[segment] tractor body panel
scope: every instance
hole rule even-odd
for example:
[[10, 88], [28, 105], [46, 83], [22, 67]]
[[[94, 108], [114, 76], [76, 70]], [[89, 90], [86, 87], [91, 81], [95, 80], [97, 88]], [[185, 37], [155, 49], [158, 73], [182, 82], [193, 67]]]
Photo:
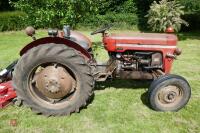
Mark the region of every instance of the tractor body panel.
[[[81, 33], [80, 32], [71, 30], [70, 33], [70, 39], [76, 42], [87, 50], [92, 47], [92, 43], [88, 37]], [[64, 38], [64, 33], [62, 32], [60, 32], [59, 37]]]
[[71, 31], [71, 36], [69, 37], [75, 38], [77, 42], [78, 42], [82, 43], [80, 42], [87, 43], [88, 44], [88, 48], [91, 48], [92, 44], [92, 43], [88, 37], [81, 33], [77, 31]]
[[68, 39], [66, 39], [59, 37], [47, 37], [38, 39], [37, 40], [30, 43], [23, 48], [20, 52], [20, 56], [21, 56], [25, 53], [30, 49], [37, 46], [42, 45], [48, 44], [51, 43], [55, 43], [55, 45], [59, 44], [63, 44], [72, 48], [73, 48], [83, 54], [85, 57], [90, 59], [91, 57], [91, 56], [88, 51], [81, 46], [76, 42]]
[[168, 58], [167, 56], [168, 54], [173, 55], [174, 55], [175, 49], [176, 51], [177, 38], [175, 35], [171, 34], [167, 34], [149, 33], [130, 33], [128, 34], [112, 34], [108, 36], [108, 35], [103, 38], [104, 46], [107, 51], [112, 52], [123, 53], [127, 51], [155, 52], [158, 52], [162, 53], [163, 71], [166, 73], [170, 73], [171, 67], [174, 59], [172, 58]]
[[[175, 35], [171, 34], [167, 34], [151, 33], [127, 33], [125, 34], [112, 34], [108, 36], [104, 37], [103, 41], [105, 45], [105, 47], [108, 51], [113, 52], [123, 52], [130, 49], [130, 50], [132, 49], [132, 45], [151, 45], [145, 47], [157, 47], [152, 45], [159, 45], [161, 49], [162, 48], [165, 48], [166, 45], [169, 48], [176, 46], [177, 42], [177, 38]], [[124, 45], [123, 47], [123, 44], [133, 44], [131, 45]], [[119, 45], [117, 48], [116, 44], [120, 44], [120, 48]], [[117, 50], [122, 49], [119, 51]]]

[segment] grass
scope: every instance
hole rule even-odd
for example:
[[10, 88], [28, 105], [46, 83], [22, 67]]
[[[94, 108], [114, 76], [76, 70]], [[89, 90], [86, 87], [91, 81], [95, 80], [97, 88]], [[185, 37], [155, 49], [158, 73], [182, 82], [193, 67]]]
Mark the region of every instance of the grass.
[[[6, 109], [0, 110], [0, 133], [8, 133], [12, 132], [23, 133], [29, 132], [36, 133], [43, 133], [65, 132], [69, 133], [73, 132], [78, 133], [80, 132], [85, 133], [131, 133], [135, 132], [152, 133], [189, 133], [187, 132], [196, 133], [200, 133], [200, 53], [200, 35], [193, 33], [183, 33], [179, 35], [180, 38], [179, 47], [183, 49], [183, 54], [174, 62], [172, 73], [178, 74], [184, 76], [189, 82], [192, 88], [192, 96], [187, 106], [178, 112], [157, 112], [150, 109], [146, 100], [146, 93], [149, 83], [144, 83], [143, 81], [121, 80], [108, 81], [104, 83], [98, 83], [95, 88], [95, 97], [91, 104], [87, 105], [87, 109], [82, 109], [80, 113], [75, 113], [70, 116], [54, 117], [50, 117], [48, 118], [44, 116], [34, 114], [29, 108], [24, 107], [10, 106]], [[21, 48], [31, 41], [31, 38], [26, 37], [24, 33], [22, 31], [18, 32], [6, 32], [0, 33], [0, 67], [4, 67], [10, 63], [15, 59], [19, 57], [18, 54]], [[103, 61], [107, 57], [102, 47], [98, 47], [98, 59]], [[17, 127], [10, 126], [9, 122], [12, 119], [17, 119]], [[100, 36], [90, 36], [93, 41], [96, 42], [102, 41]], [[47, 32], [43, 31], [39, 31], [37, 36], [45, 36]], [[85, 31], [84, 34], [89, 35], [89, 32]]]

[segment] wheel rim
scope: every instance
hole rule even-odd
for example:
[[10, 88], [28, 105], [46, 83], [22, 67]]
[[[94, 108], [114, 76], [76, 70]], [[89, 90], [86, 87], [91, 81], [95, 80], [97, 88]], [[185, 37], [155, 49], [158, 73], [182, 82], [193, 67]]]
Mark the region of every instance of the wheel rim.
[[157, 103], [164, 107], [171, 108], [172, 108], [178, 105], [181, 100], [182, 100], [183, 96], [183, 92], [182, 88], [179, 87], [175, 85], [171, 85], [163, 87], [159, 90], [161, 91], [158, 91], [157, 96], [157, 100], [156, 98]]
[[29, 75], [28, 85], [29, 87], [28, 91], [30, 95], [34, 98], [34, 101], [43, 106], [45, 105], [49, 108], [55, 109], [59, 109], [64, 107], [68, 105], [72, 99], [78, 89], [77, 85], [78, 81], [76, 79], [76, 75], [72, 70], [72, 69], [60, 63], [56, 63], [52, 62], [50, 63], [45, 63], [41, 64], [34, 68], [30, 74]]

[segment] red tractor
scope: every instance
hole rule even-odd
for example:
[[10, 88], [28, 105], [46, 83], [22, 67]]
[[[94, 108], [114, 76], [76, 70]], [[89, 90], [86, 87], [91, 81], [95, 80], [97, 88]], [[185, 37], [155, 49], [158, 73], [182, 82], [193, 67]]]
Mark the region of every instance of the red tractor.
[[[169, 74], [174, 60], [177, 56], [181, 54], [181, 50], [177, 46], [177, 39], [176, 35], [170, 34], [146, 33], [109, 34], [106, 31], [112, 26], [106, 26], [91, 33], [93, 35], [100, 33], [102, 34], [104, 47], [107, 51], [109, 56], [109, 60], [103, 64], [99, 64], [94, 58], [93, 54], [91, 41], [81, 33], [70, 30], [69, 26], [64, 26], [63, 31], [51, 30], [48, 31], [48, 37], [37, 39], [34, 36], [35, 30], [31, 27], [26, 28], [26, 33], [33, 38], [34, 41], [25, 46], [20, 52], [20, 59], [16, 63], [12, 64], [6, 75], [10, 75], [10, 79], [12, 79], [13, 87], [16, 91], [18, 100], [29, 107], [36, 112], [42, 114], [50, 116], [61, 115], [67, 115], [74, 112], [79, 112], [80, 108], [87, 105], [88, 100], [92, 95], [94, 86], [96, 81], [104, 81], [109, 78], [132, 79], [144, 79], [153, 80], [153, 81], [148, 90], [148, 99], [152, 109], [159, 111], [177, 111], [186, 105], [189, 100], [191, 93], [190, 85], [182, 76]], [[7, 76], [2, 76], [2, 81], [9, 79]], [[3, 74], [5, 75], [5, 70]]]

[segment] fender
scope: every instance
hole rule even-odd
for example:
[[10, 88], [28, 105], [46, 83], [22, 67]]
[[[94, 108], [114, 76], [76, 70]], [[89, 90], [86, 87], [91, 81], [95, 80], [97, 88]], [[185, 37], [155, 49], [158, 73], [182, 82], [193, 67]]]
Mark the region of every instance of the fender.
[[90, 54], [83, 48], [80, 45], [73, 41], [66, 39], [58, 37], [43, 37], [45, 38], [41, 38], [28, 44], [23, 48], [22, 49], [20, 52], [20, 56], [21, 56], [26, 53], [26, 52], [34, 47], [41, 45], [46, 45], [50, 43], [55, 43], [55, 45], [63, 44], [69, 47], [73, 48], [78, 51], [84, 55], [89, 59], [91, 59], [92, 58]]

